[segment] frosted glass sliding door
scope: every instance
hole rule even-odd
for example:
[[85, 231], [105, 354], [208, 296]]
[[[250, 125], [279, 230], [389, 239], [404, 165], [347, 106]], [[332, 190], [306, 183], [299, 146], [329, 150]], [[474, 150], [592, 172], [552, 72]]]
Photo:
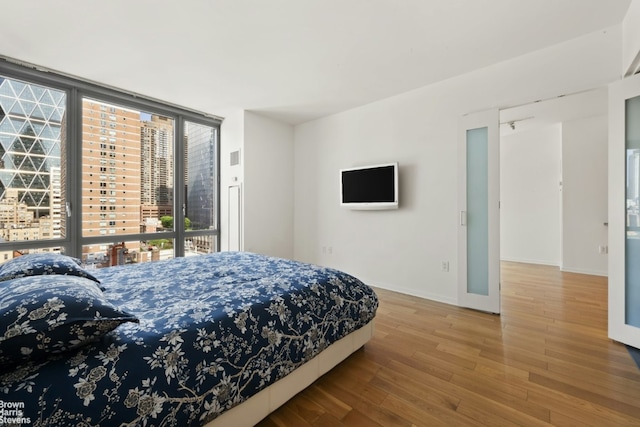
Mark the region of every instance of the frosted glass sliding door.
[[466, 214], [467, 226], [467, 292], [479, 295], [488, 295], [489, 290], [488, 233], [488, 127], [467, 130], [467, 209]]
[[498, 129], [499, 115], [497, 110], [471, 114], [463, 117], [460, 124], [458, 171], [459, 179], [458, 200], [459, 204], [458, 293], [458, 303], [462, 306], [494, 313], [500, 313], [499, 209], [499, 142]]
[[626, 210], [625, 257], [625, 322], [629, 325], [640, 327], [640, 96], [636, 96], [625, 101], [625, 140], [626, 180], [626, 195], [625, 206]]

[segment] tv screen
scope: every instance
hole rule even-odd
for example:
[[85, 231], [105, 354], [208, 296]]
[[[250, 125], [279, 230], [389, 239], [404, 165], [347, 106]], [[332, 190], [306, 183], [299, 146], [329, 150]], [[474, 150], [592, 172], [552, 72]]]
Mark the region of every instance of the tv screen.
[[341, 188], [341, 205], [357, 209], [393, 209], [398, 207], [398, 163], [385, 164], [345, 169], [340, 170]]

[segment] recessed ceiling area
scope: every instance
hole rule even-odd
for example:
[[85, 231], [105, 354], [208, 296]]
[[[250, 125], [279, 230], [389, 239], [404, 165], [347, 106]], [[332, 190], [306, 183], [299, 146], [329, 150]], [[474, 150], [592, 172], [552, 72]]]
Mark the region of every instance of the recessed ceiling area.
[[2, 6], [3, 20], [0, 41], [0, 55], [213, 114], [232, 108], [251, 110], [287, 123], [296, 124], [339, 112], [453, 77], [620, 24], [630, 4], [630, 0], [607, 2], [600, 0], [348, 0], [279, 0], [267, 1], [235, 0], [160, 2], [150, 0], [90, 2], [83, 0], [60, 0], [33, 2], [5, 1]]

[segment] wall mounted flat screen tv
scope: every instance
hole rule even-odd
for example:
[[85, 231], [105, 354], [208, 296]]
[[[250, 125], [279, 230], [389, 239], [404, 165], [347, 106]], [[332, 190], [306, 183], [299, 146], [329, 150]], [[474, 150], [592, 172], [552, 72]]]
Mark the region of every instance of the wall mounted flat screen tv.
[[340, 184], [341, 206], [347, 207], [353, 209], [397, 209], [399, 204], [398, 189], [398, 162], [384, 164], [356, 167], [340, 170]]

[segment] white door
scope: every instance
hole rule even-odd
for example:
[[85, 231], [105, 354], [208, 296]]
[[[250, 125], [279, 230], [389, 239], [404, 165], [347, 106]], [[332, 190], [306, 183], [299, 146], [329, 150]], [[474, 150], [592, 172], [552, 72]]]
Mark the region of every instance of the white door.
[[609, 338], [640, 349], [640, 74], [609, 85], [609, 156], [608, 160], [609, 178], [609, 201], [608, 212], [609, 234], [609, 258], [608, 271], [609, 293], [608, 305], [609, 325]]
[[500, 189], [499, 174], [499, 113], [496, 109], [484, 112], [470, 114], [461, 118], [459, 141], [459, 163], [458, 168], [459, 186], [458, 193], [459, 214], [458, 305], [492, 313], [500, 313], [500, 244], [499, 193]]
[[228, 251], [241, 251], [241, 190], [240, 185], [233, 185], [228, 188], [229, 192], [228, 215]]

